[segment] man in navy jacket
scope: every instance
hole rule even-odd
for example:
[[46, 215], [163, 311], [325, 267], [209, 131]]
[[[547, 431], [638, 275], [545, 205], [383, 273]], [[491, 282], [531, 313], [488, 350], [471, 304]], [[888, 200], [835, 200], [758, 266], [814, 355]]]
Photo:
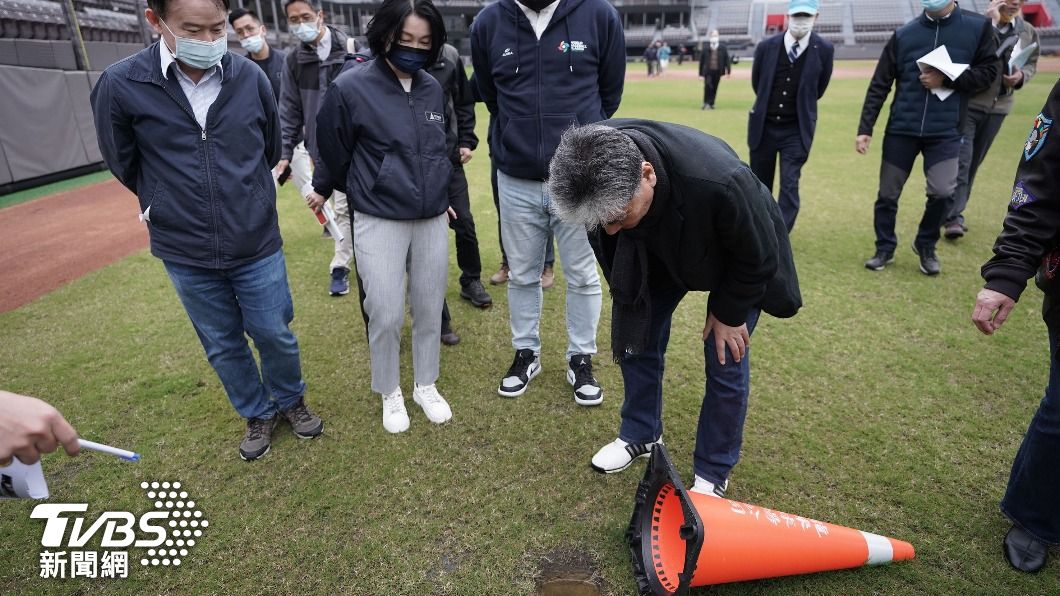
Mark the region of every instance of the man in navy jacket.
[[[116, 178], [138, 197], [142, 219], [148, 227], [152, 254], [161, 259], [204, 349], [234, 408], [248, 422], [238, 453], [247, 461], [267, 454], [279, 413], [299, 437], [310, 438], [321, 434], [324, 423], [305, 406], [298, 342], [289, 328], [293, 312], [275, 206], [276, 194], [270, 168], [280, 157], [280, 135], [276, 101], [267, 75], [249, 60], [227, 53], [227, 0], [150, 0], [145, 16], [162, 40], [105, 70], [91, 96], [99, 145], [105, 161]], [[245, 336], [252, 337], [261, 357], [260, 371]]]
[[520, 396], [540, 369], [539, 323], [542, 300], [541, 276], [550, 229], [556, 237], [567, 285], [566, 302], [568, 380], [573, 386], [576, 403], [588, 406], [602, 404], [603, 393], [592, 373], [591, 357], [596, 351], [596, 333], [601, 303], [601, 288], [595, 261], [584, 227], [561, 221], [550, 212], [546, 179], [550, 160], [564, 130], [572, 125], [596, 122], [610, 117], [619, 107], [625, 70], [624, 34], [616, 9], [605, 0], [501, 0], [481, 10], [471, 28], [472, 60], [480, 92], [494, 120], [491, 156], [497, 167], [503, 241], [510, 268], [508, 294], [515, 360], [501, 381], [497, 392], [504, 397]]
[[[856, 151], [864, 155], [868, 151], [876, 120], [893, 84], [895, 90], [884, 138], [878, 197], [874, 206], [875, 254], [864, 263], [866, 268], [879, 272], [893, 262], [897, 241], [895, 230], [899, 198], [918, 152], [923, 154], [927, 201], [912, 248], [919, 258], [920, 271], [926, 275], [937, 275], [942, 270], [935, 250], [940, 234], [939, 230], [956, 190], [959, 154], [962, 143], [961, 126], [970, 96], [986, 88], [997, 77], [1000, 66], [997, 54], [998, 42], [990, 22], [981, 15], [960, 9], [954, 0], [921, 0], [924, 11], [920, 16], [899, 28], [886, 43], [867, 92], [856, 139]], [[955, 79], [950, 79], [939, 70], [929, 67], [922, 71], [916, 61], [944, 46], [952, 62], [970, 66]]]
[[756, 94], [756, 101], [750, 113], [748, 135], [751, 171], [772, 191], [778, 153], [780, 157], [780, 187], [778, 201], [788, 232], [793, 228], [800, 207], [799, 182], [802, 167], [808, 158], [813, 139], [817, 117], [817, 102], [824, 94], [832, 74], [834, 49], [830, 43], [811, 31], [818, 14], [818, 0], [793, 0], [789, 3], [787, 32], [763, 40], [756, 48], [752, 69], [752, 86]]

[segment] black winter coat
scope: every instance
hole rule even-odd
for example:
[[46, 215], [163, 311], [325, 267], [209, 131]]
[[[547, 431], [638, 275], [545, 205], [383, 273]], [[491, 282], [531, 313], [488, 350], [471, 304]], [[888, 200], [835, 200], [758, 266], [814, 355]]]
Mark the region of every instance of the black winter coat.
[[[777, 205], [769, 191], [722, 140], [694, 129], [674, 124], [636, 119], [612, 119], [600, 123], [620, 130], [629, 129], [638, 131], [649, 137], [663, 162], [661, 166], [669, 180], [669, 195], [648, 238], [648, 251], [654, 262], [661, 262], [673, 283], [688, 291], [709, 291], [708, 308], [723, 324], [734, 326], [745, 324], [750, 309], [759, 308], [771, 315], [784, 318], [794, 316], [802, 304], [796, 272], [786, 228]], [[610, 279], [617, 239], [597, 228], [591, 240], [606, 276]]]

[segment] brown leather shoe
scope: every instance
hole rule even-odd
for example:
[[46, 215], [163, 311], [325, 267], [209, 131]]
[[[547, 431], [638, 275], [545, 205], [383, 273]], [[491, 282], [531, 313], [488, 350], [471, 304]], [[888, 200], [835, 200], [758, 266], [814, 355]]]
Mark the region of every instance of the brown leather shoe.
[[509, 278], [509, 269], [506, 264], [502, 264], [499, 270], [490, 277], [489, 281], [491, 285], [500, 285], [508, 282]]
[[555, 281], [554, 270], [552, 265], [546, 265], [543, 270], [541, 277], [541, 285], [542, 289], [548, 289], [554, 286]]

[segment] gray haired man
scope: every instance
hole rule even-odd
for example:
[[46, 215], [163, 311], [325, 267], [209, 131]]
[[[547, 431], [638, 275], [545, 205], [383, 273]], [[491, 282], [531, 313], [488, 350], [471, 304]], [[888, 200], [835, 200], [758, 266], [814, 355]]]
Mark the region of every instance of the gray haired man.
[[613, 301], [611, 339], [613, 356], [620, 366], [626, 390], [618, 438], [600, 449], [592, 459], [592, 467], [602, 473], [620, 472], [662, 440], [662, 381], [672, 313], [689, 291], [709, 291], [707, 320], [702, 331], [707, 380], [696, 439], [694, 492], [723, 496], [729, 474], [739, 457], [749, 392], [749, 341], [761, 310], [778, 317], [794, 316], [802, 304], [785, 223], [769, 192], [728, 145], [721, 140], [691, 128], [649, 120], [615, 119], [566, 130], [551, 162], [549, 185], [553, 211], [561, 220], [584, 225], [610, 286]]

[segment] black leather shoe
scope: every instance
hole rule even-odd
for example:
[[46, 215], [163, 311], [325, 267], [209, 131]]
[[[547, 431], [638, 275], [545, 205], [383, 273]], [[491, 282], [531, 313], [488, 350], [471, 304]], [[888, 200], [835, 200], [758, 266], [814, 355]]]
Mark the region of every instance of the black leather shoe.
[[1003, 550], [1006, 560], [1017, 570], [1031, 573], [1039, 571], [1045, 564], [1047, 558], [1048, 546], [1020, 528], [1014, 525], [1005, 536], [1003, 543]]
[[440, 339], [441, 343], [447, 346], [452, 346], [457, 345], [460, 341], [460, 336], [456, 333], [450, 329], [451, 330], [443, 330], [441, 334]]

